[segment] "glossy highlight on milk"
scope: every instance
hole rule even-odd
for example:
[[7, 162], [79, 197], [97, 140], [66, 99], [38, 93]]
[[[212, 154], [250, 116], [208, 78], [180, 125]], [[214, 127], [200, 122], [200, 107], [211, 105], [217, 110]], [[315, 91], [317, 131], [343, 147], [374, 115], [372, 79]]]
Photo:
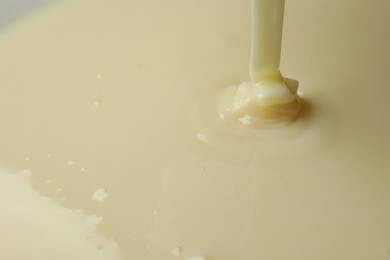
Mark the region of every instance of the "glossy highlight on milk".
[[[0, 161], [8, 173], [0, 174], [1, 198], [0, 231], [0, 241], [8, 251], [0, 250], [0, 259], [50, 260], [68, 256], [76, 260], [92, 259], [157, 260], [235, 260], [239, 259], [310, 260], [387, 260], [390, 247], [390, 180], [388, 165], [390, 121], [387, 115], [389, 90], [386, 86], [390, 39], [380, 28], [389, 23], [388, 2], [370, 4], [347, 0], [331, 0], [322, 3], [306, 0], [286, 1], [283, 42], [283, 56], [280, 67], [284, 77], [300, 79], [300, 109], [298, 117], [273, 119], [243, 115], [236, 118], [226, 111], [226, 93], [237, 89], [229, 88], [250, 80], [248, 69], [251, 40], [250, 23], [250, 1], [195, 0], [181, 1], [69, 0], [49, 7], [2, 32], [0, 38], [0, 119]], [[22, 172], [29, 175], [28, 180], [13, 173]]]

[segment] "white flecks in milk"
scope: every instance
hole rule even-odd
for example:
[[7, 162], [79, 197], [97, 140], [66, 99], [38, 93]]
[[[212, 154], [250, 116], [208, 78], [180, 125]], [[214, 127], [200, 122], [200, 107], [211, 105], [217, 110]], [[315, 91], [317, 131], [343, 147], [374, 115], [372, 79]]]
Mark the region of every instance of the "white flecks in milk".
[[85, 172], [86, 170], [86, 168], [85, 167], [81, 167], [80, 170], [81, 172]]
[[105, 189], [99, 189], [97, 190], [93, 193], [92, 198], [95, 202], [99, 202], [102, 203], [106, 200], [109, 195], [107, 190]]
[[[103, 221], [102, 217], [94, 215], [87, 215], [80, 209], [74, 210], [66, 208], [60, 206], [52, 200], [39, 194], [31, 185], [29, 176], [25, 176], [18, 174], [12, 174], [0, 169], [0, 188], [3, 196], [0, 196], [0, 203], [2, 212], [0, 215], [0, 220], [2, 231], [0, 234], [0, 241], [7, 241], [6, 246], [1, 248], [0, 253], [0, 259], [26, 259], [26, 252], [30, 259], [70, 259], [79, 260], [88, 259], [101, 260], [105, 259], [116, 260], [125, 260], [118, 251], [116, 242], [103, 236], [97, 231], [98, 227]], [[99, 246], [104, 249], [98, 253], [93, 249]], [[37, 215], [37, 209], [41, 212]], [[25, 250], [17, 250], [22, 247]]]
[[24, 161], [25, 160], [26, 161], [30, 161], [32, 159], [29, 157], [25, 157]]
[[181, 254], [182, 249], [180, 247], [176, 247], [171, 250], [171, 254], [176, 257], [179, 257]]
[[68, 167], [69, 166], [73, 166], [75, 164], [74, 161], [70, 160], [67, 162]]
[[240, 118], [239, 119], [240, 122], [244, 125], [250, 125], [251, 123], [250, 117], [247, 115], [244, 116]]

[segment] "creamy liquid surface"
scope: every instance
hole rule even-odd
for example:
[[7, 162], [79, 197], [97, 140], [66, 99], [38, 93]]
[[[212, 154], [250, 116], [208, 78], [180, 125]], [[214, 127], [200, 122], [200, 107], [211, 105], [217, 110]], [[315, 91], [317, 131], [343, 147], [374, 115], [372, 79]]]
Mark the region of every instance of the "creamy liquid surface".
[[[265, 120], [253, 122], [250, 118], [230, 119], [221, 114], [220, 101], [226, 87], [248, 80], [248, 56], [250, 44], [250, 20], [249, 1], [195, 0], [162, 2], [158, 1], [83, 0], [66, 2], [50, 7], [3, 32], [0, 41], [0, 115], [1, 121], [0, 162], [10, 172], [32, 172], [28, 182], [20, 176], [1, 172], [0, 181], [8, 184], [1, 187], [0, 242], [9, 250], [0, 250], [0, 259], [125, 259], [256, 260], [261, 259], [290, 260], [379, 260], [390, 259], [390, 142], [389, 95], [387, 70], [390, 66], [390, 38], [383, 30], [390, 21], [388, 14], [390, 2], [362, 3], [350, 0], [333, 0], [320, 3], [307, 0], [287, 1], [281, 69], [285, 76], [300, 79], [301, 108], [299, 120]], [[81, 241], [75, 245], [68, 241]]]

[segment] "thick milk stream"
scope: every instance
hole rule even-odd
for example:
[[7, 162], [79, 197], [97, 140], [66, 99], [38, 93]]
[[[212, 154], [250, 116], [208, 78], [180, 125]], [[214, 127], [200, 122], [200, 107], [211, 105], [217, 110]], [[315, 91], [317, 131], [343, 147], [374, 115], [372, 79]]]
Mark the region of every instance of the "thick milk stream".
[[21, 260], [84, 259], [165, 260], [181, 259], [186, 260], [386, 260], [390, 259], [390, 133], [388, 75], [390, 36], [383, 31], [390, 22], [390, 2], [377, 0], [373, 3], [344, 0], [315, 1], [299, 0], [286, 2], [281, 71], [285, 76], [299, 79], [301, 107], [298, 118], [273, 120], [245, 116], [233, 120], [222, 108], [227, 87], [249, 81], [248, 56], [250, 49], [250, 1], [195, 0], [145, 1], [113, 0], [69, 0], [50, 7], [2, 32], [0, 39], [0, 164], [11, 172], [31, 172], [29, 178], [1, 172], [0, 242], [8, 250], [0, 250], [0, 259]]

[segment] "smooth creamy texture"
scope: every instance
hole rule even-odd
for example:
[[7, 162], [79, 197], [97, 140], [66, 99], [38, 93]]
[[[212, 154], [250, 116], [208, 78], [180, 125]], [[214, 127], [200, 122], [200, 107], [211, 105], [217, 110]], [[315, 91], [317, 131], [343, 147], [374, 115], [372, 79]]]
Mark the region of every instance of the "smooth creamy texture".
[[[243, 116], [238, 123], [220, 111], [226, 87], [248, 80], [248, 57], [250, 41], [249, 1], [195, 0], [178, 1], [76, 0], [54, 6], [3, 33], [0, 42], [0, 116], [1, 120], [0, 151], [1, 164], [13, 170], [30, 169], [32, 185], [39, 194], [58, 202], [60, 208], [82, 209], [85, 214], [101, 216], [102, 220], [97, 232], [118, 244], [117, 248], [124, 259], [155, 260], [185, 259], [230, 260], [347, 260], [386, 260], [390, 258], [390, 181], [389, 164], [390, 144], [389, 95], [387, 71], [390, 66], [390, 39], [383, 30], [390, 21], [388, 14], [390, 2], [377, 0], [375, 4], [348, 0], [331, 0], [321, 3], [309, 0], [287, 1], [281, 71], [301, 81], [301, 110], [298, 120], [261, 120]], [[27, 226], [11, 236], [42, 238], [44, 233], [29, 228], [27, 217], [10, 219], [0, 214], [0, 221], [11, 228]], [[16, 251], [0, 251], [0, 259], [36, 260], [30, 257], [16, 258]], [[27, 249], [35, 244], [18, 238], [18, 243], [10, 246]], [[72, 259], [84, 260], [83, 248], [74, 247]], [[1, 189], [2, 200], [13, 202], [13, 191]], [[39, 260], [53, 260], [46, 248], [41, 250]], [[64, 244], [54, 239], [51, 248], [61, 248]], [[52, 228], [51, 232], [64, 237], [63, 229]], [[36, 210], [43, 219], [52, 213]], [[12, 233], [0, 236], [2, 245]], [[30, 204], [25, 197], [20, 205]], [[101, 258], [115, 260], [116, 256]]]

